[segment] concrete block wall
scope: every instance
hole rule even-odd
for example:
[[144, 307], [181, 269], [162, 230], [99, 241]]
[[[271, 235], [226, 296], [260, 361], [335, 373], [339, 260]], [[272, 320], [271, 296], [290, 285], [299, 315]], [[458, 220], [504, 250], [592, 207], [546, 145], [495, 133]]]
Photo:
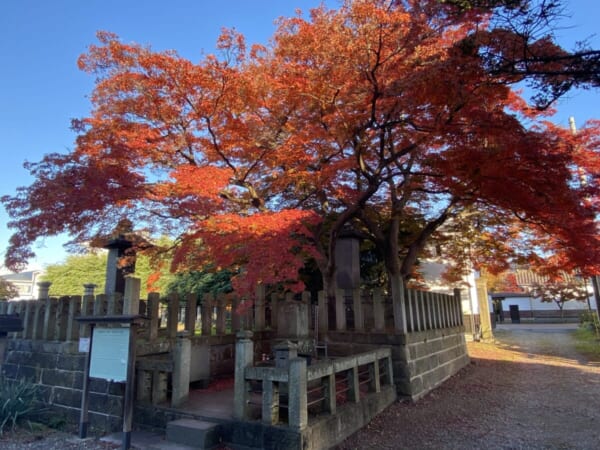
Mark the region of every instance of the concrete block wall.
[[450, 328], [411, 333], [406, 336], [406, 368], [403, 379], [399, 381], [406, 387], [406, 393], [412, 400], [416, 400], [442, 383], [469, 363], [469, 359], [466, 347], [463, 327]]
[[392, 352], [394, 379], [398, 396], [416, 400], [439, 385], [467, 365], [469, 361], [464, 334], [464, 326], [401, 334], [338, 332], [328, 332], [328, 350], [331, 355], [348, 355], [371, 350], [382, 347], [389, 347]]
[[[26, 379], [38, 385], [40, 390], [40, 399], [49, 409], [49, 413], [57, 418], [63, 418], [73, 426], [79, 422], [84, 373], [85, 355], [78, 352], [77, 343], [69, 342], [55, 342], [24, 340], [9, 340], [2, 371], [7, 378], [19, 380]], [[90, 379], [89, 413], [90, 427], [92, 432], [119, 431], [122, 427], [123, 394], [125, 385], [121, 383], [114, 383], [99, 379]]]

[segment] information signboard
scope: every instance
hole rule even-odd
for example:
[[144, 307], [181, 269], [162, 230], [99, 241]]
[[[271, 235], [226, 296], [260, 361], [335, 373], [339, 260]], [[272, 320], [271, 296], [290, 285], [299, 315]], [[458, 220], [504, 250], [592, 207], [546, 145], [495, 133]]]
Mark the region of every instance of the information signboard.
[[92, 345], [89, 376], [116, 382], [126, 382], [128, 361], [130, 328], [128, 326], [124, 328], [108, 328], [96, 327], [93, 334], [93, 341]]

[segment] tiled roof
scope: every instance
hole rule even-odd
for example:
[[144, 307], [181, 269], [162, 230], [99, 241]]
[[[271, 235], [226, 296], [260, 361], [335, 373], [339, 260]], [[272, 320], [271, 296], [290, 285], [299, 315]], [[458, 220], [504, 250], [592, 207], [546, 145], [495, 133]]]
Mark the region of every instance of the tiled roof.
[[[524, 287], [535, 285], [543, 285], [547, 283], [550, 277], [540, 275], [535, 273], [531, 270], [527, 269], [517, 269], [515, 271], [516, 281], [519, 286]], [[570, 283], [575, 282], [579, 279], [573, 275], [562, 271], [561, 276], [565, 282]]]

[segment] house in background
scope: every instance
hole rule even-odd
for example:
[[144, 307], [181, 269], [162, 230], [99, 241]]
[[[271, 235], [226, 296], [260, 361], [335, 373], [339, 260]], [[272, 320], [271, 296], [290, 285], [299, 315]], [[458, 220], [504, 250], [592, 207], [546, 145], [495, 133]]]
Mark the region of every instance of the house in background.
[[18, 273], [11, 273], [0, 275], [0, 277], [14, 285], [19, 290], [19, 297], [12, 300], [30, 300], [37, 299], [39, 295], [39, 292], [37, 284], [39, 282], [43, 272], [42, 270], [31, 270]]
[[542, 302], [541, 299], [530, 295], [529, 292], [534, 285], [543, 285], [548, 281], [544, 278], [527, 269], [515, 269], [514, 273], [517, 285], [521, 288], [522, 292], [494, 292], [490, 295], [497, 321], [509, 321], [555, 319], [565, 318], [573, 320], [578, 319], [584, 311], [597, 309], [596, 301], [594, 297], [592, 288], [588, 280], [565, 274], [568, 283], [578, 283], [586, 287], [589, 294], [587, 301], [578, 301], [572, 300], [564, 303], [562, 315], [561, 311], [556, 302]]

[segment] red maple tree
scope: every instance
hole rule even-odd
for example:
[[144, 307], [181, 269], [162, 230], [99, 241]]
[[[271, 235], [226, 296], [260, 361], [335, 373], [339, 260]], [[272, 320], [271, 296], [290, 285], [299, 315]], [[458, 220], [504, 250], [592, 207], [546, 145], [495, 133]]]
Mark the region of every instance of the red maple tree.
[[[65, 155], [51, 154], [29, 167], [36, 181], [3, 200], [17, 229], [6, 255], [7, 266], [16, 267], [32, 256], [30, 244], [38, 237], [69, 231], [78, 242], [107, 235], [121, 218], [127, 218], [149, 236], [164, 234], [175, 237], [174, 270], [187, 270], [207, 264], [236, 269], [235, 287], [248, 293], [256, 282], [283, 282], [298, 290], [297, 272], [307, 258], [315, 258], [328, 292], [335, 290], [335, 245], [341, 229], [350, 222], [363, 229], [383, 256], [390, 279], [408, 278], [426, 243], [449, 224], [460, 224], [459, 233], [468, 233], [489, 260], [493, 240], [503, 239], [505, 256], [518, 251], [530, 259], [539, 252], [552, 255], [557, 261], [592, 272], [598, 269], [598, 123], [589, 124], [576, 135], [545, 120], [545, 113], [532, 108], [510, 85], [524, 77], [492, 71], [481, 50], [491, 42], [475, 40], [491, 15], [485, 8], [458, 14], [436, 0], [401, 2], [355, 0], [346, 2], [337, 10], [313, 9], [309, 19], [299, 16], [281, 20], [270, 46], [247, 49], [242, 35], [225, 30], [217, 43], [221, 56], [210, 55], [195, 64], [171, 52], [157, 52], [136, 44], [123, 44], [114, 34], [99, 32], [99, 42], [80, 58], [80, 68], [97, 76], [91, 116], [73, 123], [79, 134], [74, 151]], [[493, 41], [495, 48], [512, 43], [509, 34]], [[476, 210], [482, 219], [475, 223], [464, 218]], [[590, 179], [585, 185], [577, 181], [583, 173]], [[549, 42], [548, 53], [559, 49]]]

